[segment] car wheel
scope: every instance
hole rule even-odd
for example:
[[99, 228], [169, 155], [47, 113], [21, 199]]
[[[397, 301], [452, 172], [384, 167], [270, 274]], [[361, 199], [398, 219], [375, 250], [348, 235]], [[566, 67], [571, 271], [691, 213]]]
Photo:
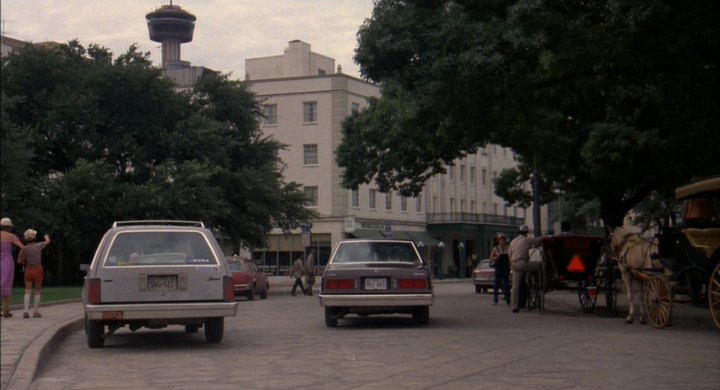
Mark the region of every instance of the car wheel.
[[224, 317], [219, 317], [217, 318], [210, 318], [205, 321], [204, 326], [204, 330], [206, 341], [209, 343], [218, 343], [222, 340], [224, 331]]
[[263, 290], [260, 294], [260, 298], [263, 299], [267, 299], [268, 295], [268, 292], [269, 286], [270, 285], [266, 284], [264, 289]]
[[86, 325], [87, 343], [90, 348], [101, 348], [104, 344], [104, 329], [105, 327], [103, 323], [99, 321], [94, 321], [86, 320]]
[[254, 284], [252, 285], [251, 285], [249, 290], [247, 294], [247, 299], [250, 300], [254, 300], [255, 298], [255, 288]]
[[334, 309], [329, 307], [325, 307], [325, 323], [327, 327], [337, 327], [338, 319], [335, 311]]
[[193, 334], [198, 332], [199, 328], [199, 326], [197, 325], [186, 325], [185, 328], [186, 333]]
[[422, 325], [427, 325], [429, 322], [429, 307], [427, 306], [421, 306], [415, 308], [412, 315], [414, 320], [419, 324]]
[[482, 290], [481, 286], [477, 285], [475, 287], [475, 292], [477, 293], [481, 293], [482, 291]]

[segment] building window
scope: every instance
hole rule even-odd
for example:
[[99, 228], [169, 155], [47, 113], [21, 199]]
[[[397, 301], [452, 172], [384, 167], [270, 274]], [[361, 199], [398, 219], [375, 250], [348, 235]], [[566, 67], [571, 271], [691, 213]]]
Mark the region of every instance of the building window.
[[459, 177], [460, 182], [464, 182], [465, 180], [465, 168], [466, 168], [464, 164], [462, 165], [460, 165], [460, 179]]
[[482, 174], [481, 183], [484, 187], [485, 186], [487, 181], [487, 169], [485, 168], [482, 169]]
[[303, 102], [303, 116], [304, 114], [303, 121], [305, 123], [317, 123], [317, 102]]
[[318, 205], [318, 187], [316, 186], [305, 186], [304, 188], [304, 192], [306, 199], [306, 203], [304, 204], [308, 207], [317, 207]]
[[416, 211], [417, 213], [421, 213], [422, 211], [422, 195], [418, 195], [416, 199]]
[[454, 198], [450, 198], [450, 211], [451, 213], [455, 213], [456, 211], [455, 203], [455, 199]]
[[400, 197], [401, 207], [401, 212], [407, 212], [407, 197], [403, 196]]
[[388, 211], [392, 210], [392, 191], [391, 193], [390, 191], [385, 194], [385, 210], [389, 210]]
[[498, 205], [497, 203], [493, 203], [493, 214], [496, 215], [498, 214]]
[[263, 106], [264, 114], [264, 122], [262, 122], [266, 125], [277, 125], [277, 105], [275, 104], [268, 104]]
[[472, 166], [471, 168], [470, 166], [470, 181], [471, 183], [475, 183], [476, 177], [476, 167]]
[[449, 175], [449, 179], [454, 180], [454, 166], [450, 165], [452, 166], [449, 166], [448, 175]]
[[360, 109], [360, 105], [357, 103], [351, 103], [351, 112], [354, 113], [358, 113]]
[[359, 194], [358, 190], [352, 190], [351, 198], [352, 200], [352, 207], [355, 208], [359, 208]]
[[303, 161], [304, 165], [318, 165], [318, 144], [304, 144], [303, 147], [304, 156], [303, 154]]
[[466, 205], [466, 201], [465, 199], [461, 199], [460, 202], [460, 212], [463, 213], [467, 210], [465, 210]]
[[376, 209], [376, 192], [378, 192], [374, 189], [370, 189], [369, 192], [369, 201], [368, 205], [369, 209]]
[[482, 211], [485, 215], [487, 212], [487, 204], [488, 203], [484, 202], [482, 204]]
[[433, 212], [437, 212], [438, 211], [438, 207], [437, 203], [438, 201], [437, 196], [433, 196], [432, 199], [432, 207]]
[[475, 214], [476, 212], [477, 214], [477, 208], [476, 201], [472, 200], [474, 201], [471, 201], [471, 213]]

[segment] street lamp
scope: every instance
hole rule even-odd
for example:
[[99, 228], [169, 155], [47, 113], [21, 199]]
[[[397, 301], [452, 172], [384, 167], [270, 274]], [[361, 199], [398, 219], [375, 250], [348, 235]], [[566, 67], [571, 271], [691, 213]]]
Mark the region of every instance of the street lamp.
[[464, 249], [464, 244], [461, 240], [458, 245], [459, 255], [460, 260], [459, 263], [460, 264], [459, 275], [461, 277], [465, 277], [466, 273], [465, 274], [465, 269], [467, 265], [466, 263]]
[[437, 254], [438, 255], [436, 260], [436, 273], [441, 280], [443, 278], [442, 267], [442, 255], [445, 245], [443, 241], [440, 241], [437, 246], [438, 246], [439, 250]]

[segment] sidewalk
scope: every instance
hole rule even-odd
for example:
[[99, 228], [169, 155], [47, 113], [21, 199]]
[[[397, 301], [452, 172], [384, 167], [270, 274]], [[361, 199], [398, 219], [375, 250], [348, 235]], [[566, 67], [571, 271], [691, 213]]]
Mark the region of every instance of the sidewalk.
[[14, 307], [11, 311], [13, 317], [0, 319], [1, 332], [0, 351], [0, 370], [1, 384], [0, 389], [27, 389], [43, 361], [42, 356], [52, 353], [58, 344], [68, 333], [80, 329], [83, 325], [83, 317], [82, 306], [79, 300], [58, 303], [54, 302], [50, 305], [41, 305], [40, 312], [43, 317], [23, 319], [23, 307]]
[[[75, 301], [55, 302], [43, 304], [40, 310], [43, 317], [24, 319], [22, 306], [11, 306], [12, 318], [0, 318], [1, 333], [0, 350], [0, 373], [1, 381], [0, 390], [27, 389], [44, 362], [41, 357], [52, 353], [59, 343], [70, 333], [83, 329], [83, 312], [80, 300]], [[289, 294], [294, 279], [286, 276], [269, 276], [271, 291], [276, 294]], [[433, 283], [448, 283], [465, 282], [471, 284], [471, 279], [433, 279]], [[314, 288], [317, 292], [320, 281], [319, 279]]]

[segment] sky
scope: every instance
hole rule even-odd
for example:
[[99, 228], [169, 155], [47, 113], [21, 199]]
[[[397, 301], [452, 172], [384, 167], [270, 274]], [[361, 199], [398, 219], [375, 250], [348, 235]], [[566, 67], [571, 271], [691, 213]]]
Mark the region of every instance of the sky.
[[[365, 20], [372, 15], [373, 0], [173, 0], [172, 3], [197, 16], [193, 41], [181, 45], [181, 60], [190, 61], [193, 66], [203, 66], [225, 73], [231, 73], [231, 79], [244, 79], [244, 61], [248, 58], [281, 55], [290, 41], [297, 39], [310, 44], [313, 52], [334, 58], [336, 67], [341, 64], [343, 73], [360, 78], [359, 68], [352, 59], [357, 45], [356, 33]], [[153, 64], [160, 66], [161, 58], [160, 44], [149, 40], [145, 15], [164, 5], [171, 4], [169, 0], [0, 0], [0, 14], [3, 35], [20, 40], [34, 42], [52, 41], [64, 43], [76, 38], [86, 48], [92, 43], [107, 47], [116, 56], [125, 52], [135, 43], [142, 52], [150, 52]]]

